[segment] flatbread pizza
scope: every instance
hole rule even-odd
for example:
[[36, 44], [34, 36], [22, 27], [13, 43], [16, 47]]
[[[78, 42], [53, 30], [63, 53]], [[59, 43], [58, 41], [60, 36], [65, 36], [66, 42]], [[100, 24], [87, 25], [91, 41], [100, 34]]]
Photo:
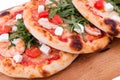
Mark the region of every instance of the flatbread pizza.
[[72, 54], [58, 50], [47, 45], [42, 43], [32, 36], [26, 28], [24, 24], [24, 21], [22, 17], [23, 15], [24, 5], [20, 6], [18, 6], [14, 8], [4, 11], [0, 13], [0, 72], [6, 75], [11, 77], [22, 78], [41, 78], [50, 76], [62, 70], [71, 64], [72, 62], [78, 55]]
[[86, 20], [87, 19], [83, 18], [75, 8], [71, 2], [71, 0], [58, 0], [60, 1], [54, 0], [31, 0], [31, 2], [27, 4], [25, 9], [23, 13], [24, 22], [26, 26], [26, 27], [33, 36], [44, 43], [57, 49], [62, 50], [66, 52], [77, 54], [91, 53], [94, 52], [101, 50], [106, 47], [109, 43], [111, 39], [109, 36], [99, 29], [97, 28]]
[[72, 0], [72, 1], [74, 5], [81, 14], [88, 20], [97, 27], [105, 32], [110, 35], [116, 37], [120, 38], [120, 9], [119, 4], [120, 4], [119, 0]]

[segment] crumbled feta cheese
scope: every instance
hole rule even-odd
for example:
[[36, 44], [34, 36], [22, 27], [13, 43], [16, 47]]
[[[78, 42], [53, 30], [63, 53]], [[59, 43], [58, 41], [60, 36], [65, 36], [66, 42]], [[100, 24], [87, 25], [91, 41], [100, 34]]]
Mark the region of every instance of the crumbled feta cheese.
[[21, 19], [23, 17], [22, 14], [17, 14], [16, 16], [16, 20]]
[[13, 61], [14, 59], [16, 63], [22, 62], [23, 58], [23, 56], [19, 54], [18, 54], [14, 56], [13, 59]]
[[12, 26], [12, 32], [17, 31], [17, 26]]
[[85, 30], [83, 25], [82, 24], [78, 24], [80, 28], [74, 28], [74, 31], [81, 34], [82, 33], [84, 33], [84, 29]]
[[40, 49], [44, 54], [48, 55], [51, 50], [52, 49], [48, 46], [44, 44], [42, 44], [40, 48]]
[[55, 30], [54, 34], [55, 32], [55, 35], [60, 36], [61, 36], [63, 32], [63, 28], [58, 26]]
[[46, 5], [53, 3], [49, 0], [46, 0], [45, 2], [45, 6]]
[[114, 10], [114, 6], [110, 3], [105, 3], [105, 8], [104, 6], [105, 11], [110, 12]]
[[44, 5], [39, 5], [38, 8], [38, 13], [43, 12], [45, 9]]
[[120, 22], [120, 17], [118, 15], [115, 15], [111, 16], [111, 19], [115, 20], [119, 22]]
[[8, 42], [9, 40], [9, 34], [5, 33], [7, 34], [1, 34], [0, 37], [0, 42]]
[[15, 39], [13, 39], [12, 43], [16, 45], [21, 39], [19, 38]]
[[43, 27], [48, 29], [55, 28], [56, 28], [57, 25], [53, 24], [54, 23], [49, 22], [48, 18], [40, 18], [38, 21], [39, 24]]

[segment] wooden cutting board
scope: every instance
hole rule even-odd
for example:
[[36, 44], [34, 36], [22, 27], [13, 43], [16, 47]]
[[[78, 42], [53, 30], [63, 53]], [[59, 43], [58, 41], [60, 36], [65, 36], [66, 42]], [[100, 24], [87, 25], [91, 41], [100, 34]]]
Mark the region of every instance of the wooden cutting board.
[[111, 45], [109, 47], [110, 49], [106, 51], [102, 52], [94, 53], [95, 54], [79, 55], [79, 56], [69, 67], [55, 75], [51, 77], [43, 79], [17, 79], [11, 78], [2, 74], [0, 74], [0, 80], [110, 80], [118, 76], [120, 76], [120, 39], [115, 39]]

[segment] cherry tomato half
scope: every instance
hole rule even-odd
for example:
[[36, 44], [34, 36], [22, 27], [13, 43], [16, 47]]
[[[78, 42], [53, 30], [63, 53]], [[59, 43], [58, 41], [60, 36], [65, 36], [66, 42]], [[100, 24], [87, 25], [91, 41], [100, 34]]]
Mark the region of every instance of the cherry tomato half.
[[40, 49], [34, 46], [29, 47], [31, 48], [27, 48], [25, 52], [28, 57], [34, 58], [38, 57], [41, 53], [41, 51], [39, 50]]

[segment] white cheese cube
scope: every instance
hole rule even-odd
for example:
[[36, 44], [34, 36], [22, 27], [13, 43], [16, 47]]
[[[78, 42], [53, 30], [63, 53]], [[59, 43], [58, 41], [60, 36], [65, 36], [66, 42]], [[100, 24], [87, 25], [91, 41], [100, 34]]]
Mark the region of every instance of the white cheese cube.
[[16, 45], [21, 39], [19, 38], [15, 39], [13, 39], [12, 43]]
[[116, 21], [120, 22], [120, 17], [118, 15], [115, 15], [111, 16], [111, 20], [112, 19]]
[[39, 5], [38, 8], [38, 13], [43, 12], [45, 9], [44, 5]]
[[9, 40], [9, 34], [5, 33], [7, 34], [1, 34], [0, 37], [0, 42], [8, 42]]
[[44, 54], [48, 55], [51, 50], [52, 49], [48, 46], [44, 44], [42, 44], [40, 48], [40, 49]]
[[49, 0], [46, 0], [45, 2], [45, 6], [46, 5], [53, 3]]
[[12, 32], [17, 31], [17, 26], [12, 26]]
[[23, 56], [19, 54], [18, 54], [14, 56], [13, 59], [13, 61], [14, 59], [16, 63], [18, 63], [22, 62], [23, 58]]
[[22, 14], [17, 14], [16, 16], [16, 20], [21, 19], [23, 17]]
[[60, 36], [61, 36], [63, 32], [63, 28], [58, 26], [55, 30], [54, 34], [55, 32], [55, 35]]
[[104, 11], [105, 9], [105, 11], [110, 12], [114, 10], [114, 6], [110, 3], [105, 3]]
[[79, 26], [79, 28], [74, 28], [74, 31], [80, 34], [83, 33], [84, 33], [85, 29], [83, 25], [82, 24], [78, 24]]

